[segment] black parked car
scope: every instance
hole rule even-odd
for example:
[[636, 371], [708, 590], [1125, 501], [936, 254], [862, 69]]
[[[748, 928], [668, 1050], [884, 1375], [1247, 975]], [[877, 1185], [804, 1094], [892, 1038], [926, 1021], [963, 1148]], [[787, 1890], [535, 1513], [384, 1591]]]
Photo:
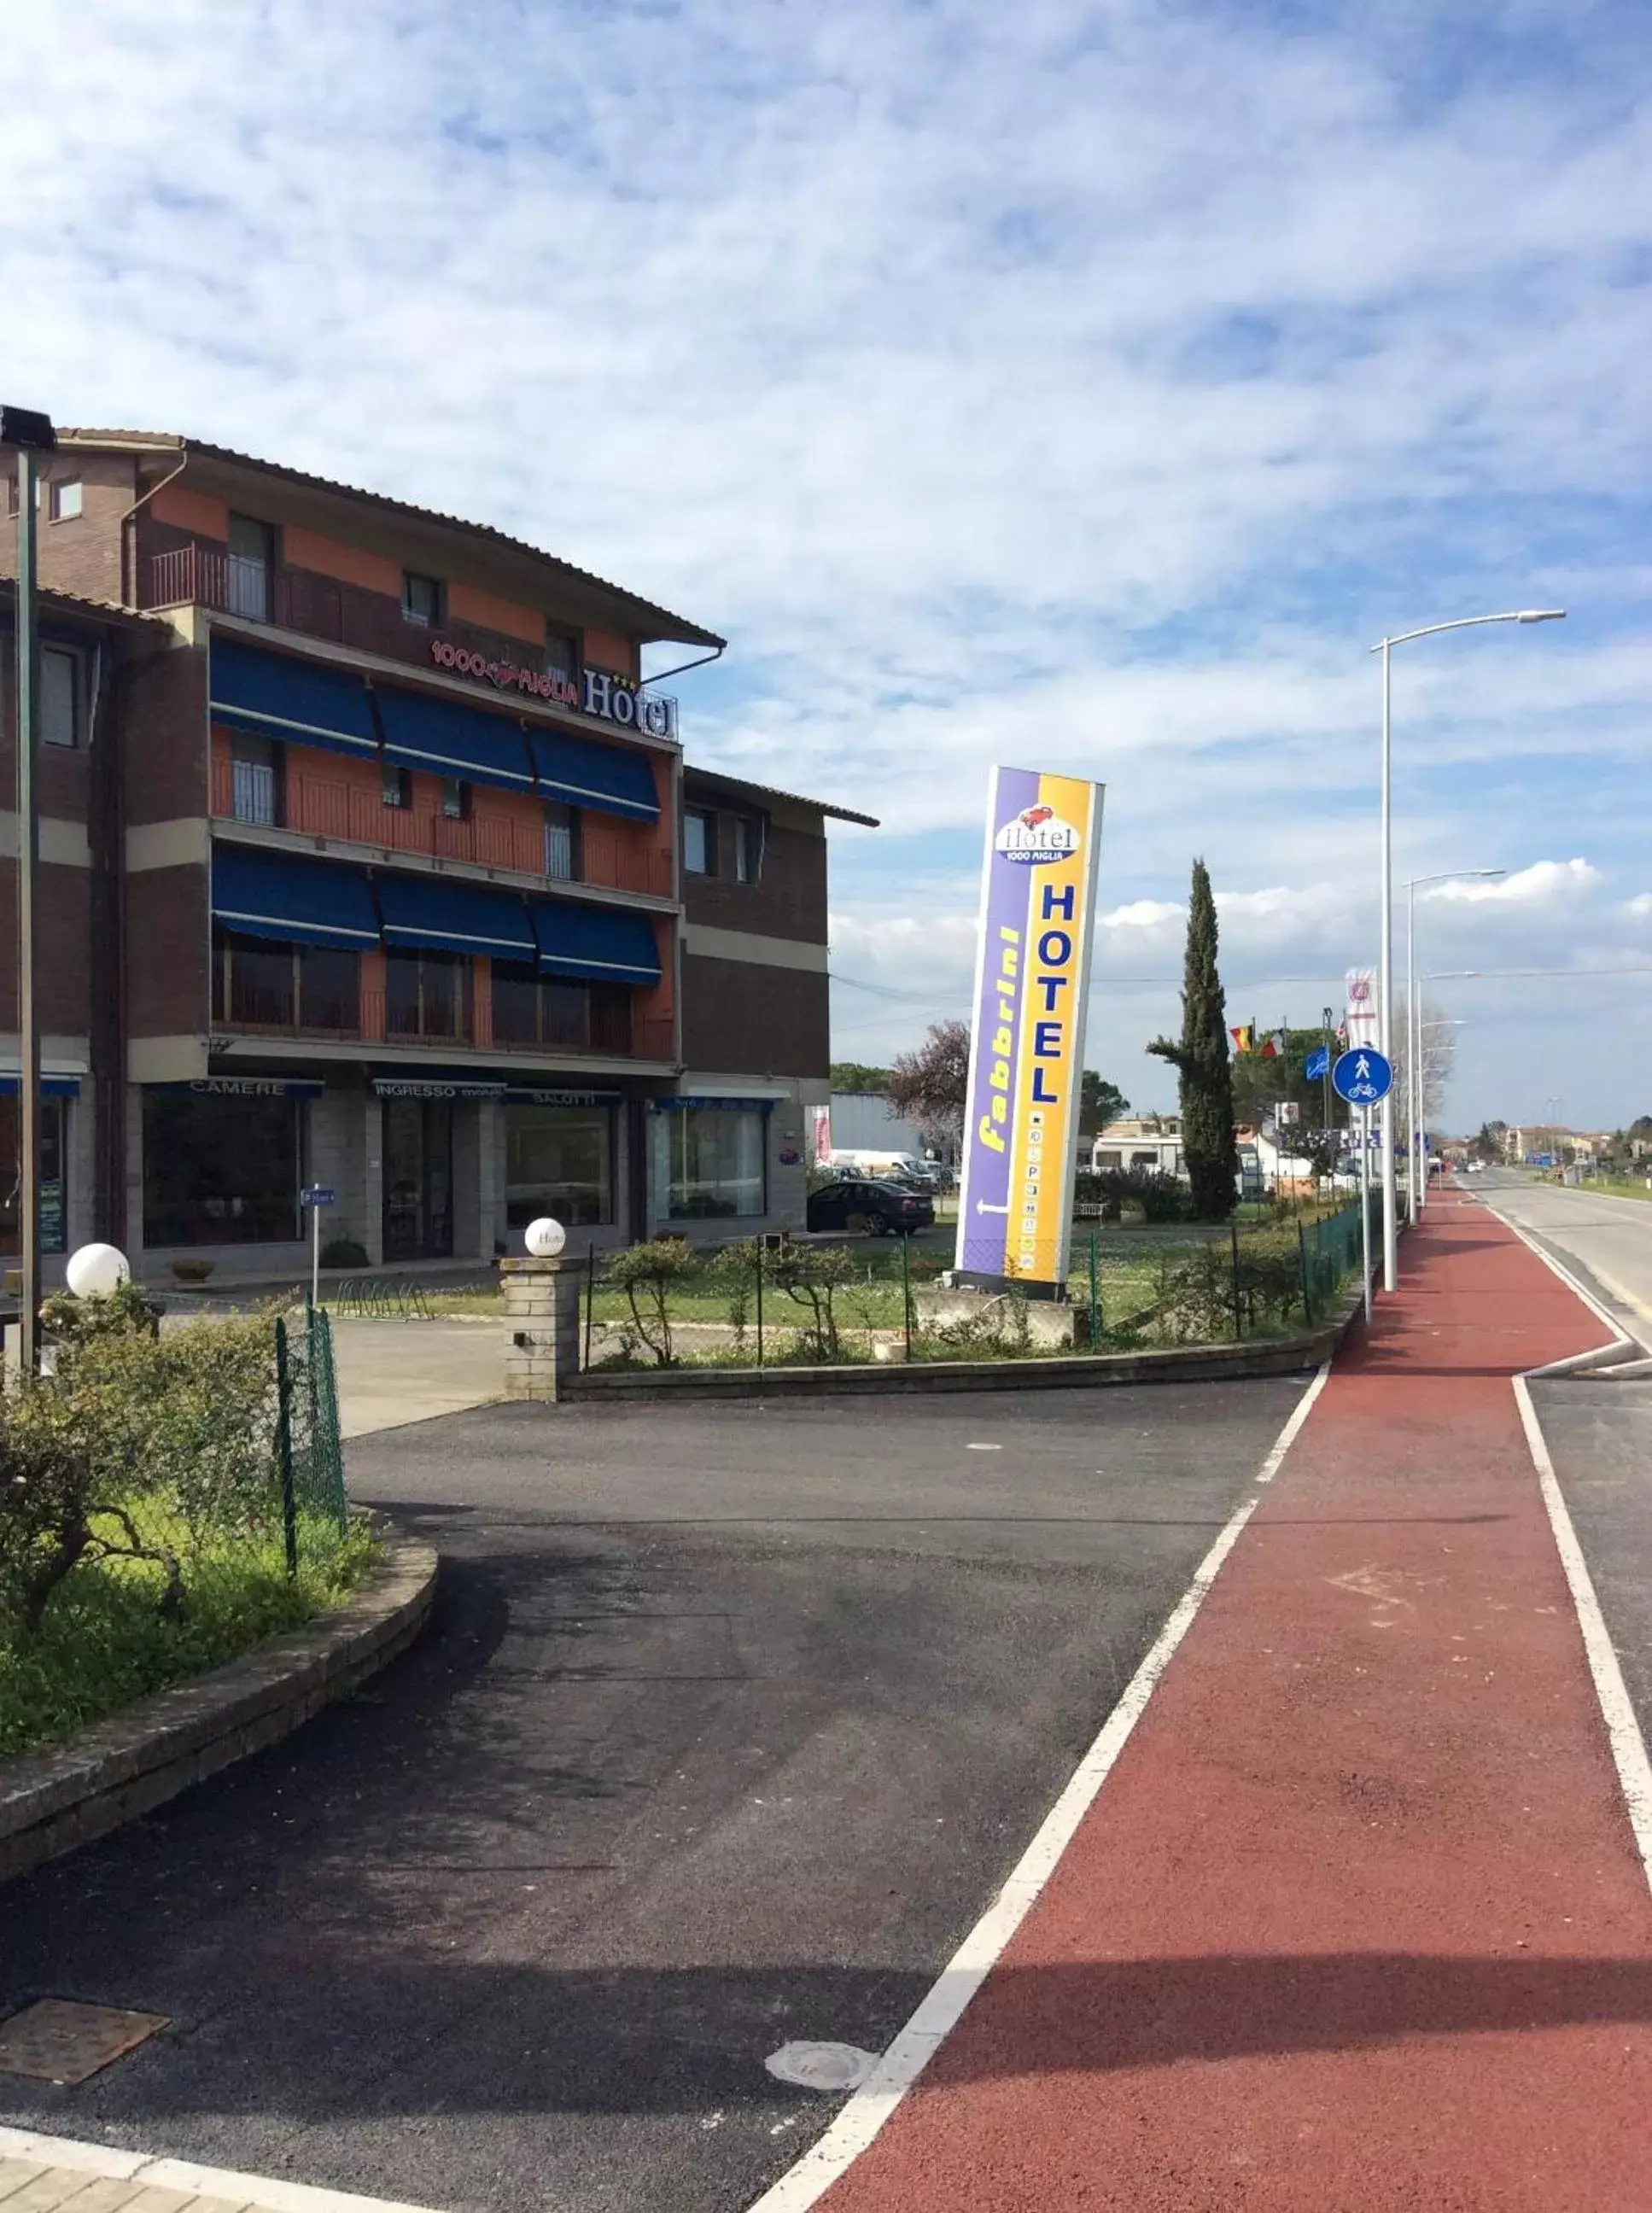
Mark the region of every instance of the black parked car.
[[806, 1225], [810, 1231], [863, 1231], [871, 1235], [907, 1234], [932, 1226], [936, 1216], [933, 1198], [902, 1184], [860, 1177], [844, 1177], [808, 1195]]

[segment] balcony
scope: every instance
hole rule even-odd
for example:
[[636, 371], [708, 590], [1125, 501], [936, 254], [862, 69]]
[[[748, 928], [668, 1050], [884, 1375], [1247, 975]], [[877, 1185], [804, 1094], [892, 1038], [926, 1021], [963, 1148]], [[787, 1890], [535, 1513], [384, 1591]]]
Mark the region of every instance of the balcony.
[[278, 826], [306, 835], [540, 877], [552, 883], [582, 884], [668, 898], [672, 888], [669, 856], [586, 816], [582, 820], [576, 851], [565, 827], [545, 824], [534, 816], [482, 809], [464, 819], [448, 815], [434, 804], [397, 807], [341, 779], [296, 769], [279, 779], [267, 768], [219, 758], [213, 764], [212, 812], [216, 818], [256, 826]]

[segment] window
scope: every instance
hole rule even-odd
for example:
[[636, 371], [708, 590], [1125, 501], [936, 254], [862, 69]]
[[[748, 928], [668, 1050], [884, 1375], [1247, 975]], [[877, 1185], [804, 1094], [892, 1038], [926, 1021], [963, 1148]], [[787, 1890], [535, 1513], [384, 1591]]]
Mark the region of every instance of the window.
[[469, 981], [472, 974], [471, 963], [454, 955], [392, 950], [386, 956], [387, 1033], [392, 1037], [453, 1040], [468, 1037], [470, 1031]]
[[716, 874], [716, 838], [715, 817], [705, 811], [689, 809], [684, 813], [684, 866], [688, 873], [708, 876]]
[[559, 802], [545, 802], [545, 873], [547, 877], [571, 880], [576, 876], [576, 853], [578, 820], [575, 808]]
[[661, 1129], [668, 1214], [672, 1220], [761, 1216], [765, 1211], [766, 1114], [756, 1109], [711, 1107], [664, 1110], [655, 1118]]
[[[66, 1101], [58, 1098], [42, 1098], [40, 1105], [40, 1182], [38, 1217], [41, 1249], [56, 1253], [66, 1249], [66, 1189], [64, 1179], [64, 1119]], [[20, 1251], [21, 1100], [15, 1094], [0, 1095], [0, 1254], [13, 1256]]]
[[440, 807], [442, 816], [452, 820], [467, 820], [471, 814], [470, 787], [466, 782], [455, 778], [444, 777], [440, 779], [441, 788]]
[[405, 620], [426, 627], [436, 627], [441, 620], [442, 587], [439, 579], [406, 570], [403, 577], [403, 613]]
[[510, 962], [495, 959], [491, 964], [492, 1024], [495, 1043], [501, 1046], [537, 1046], [540, 1041], [540, 1014], [541, 978], [536, 965]]
[[40, 735], [45, 744], [73, 749], [81, 743], [81, 664], [79, 655], [70, 649], [47, 645], [41, 648]]
[[547, 1213], [570, 1228], [593, 1226], [613, 1222], [613, 1114], [609, 1108], [509, 1103], [505, 1106], [507, 1221], [515, 1229]]
[[298, 1198], [302, 1149], [299, 1102], [283, 1098], [232, 1098], [155, 1090], [145, 1093], [143, 1111], [143, 1238], [146, 1247], [297, 1241], [303, 1235]]
[[381, 797], [384, 807], [405, 810], [411, 806], [411, 771], [386, 761], [381, 765]]
[[579, 667], [580, 644], [578, 638], [571, 633], [547, 625], [544, 657], [544, 668], [546, 673], [573, 678], [577, 674]]
[[227, 576], [228, 612], [253, 620], [270, 620], [271, 576], [275, 564], [274, 533], [269, 524], [233, 513], [229, 519]]
[[83, 513], [83, 485], [77, 479], [53, 479], [49, 487], [49, 518], [53, 522], [78, 518]]
[[238, 735], [234, 741], [232, 755], [232, 818], [238, 822], [271, 826], [278, 821], [276, 750], [272, 741]]
[[354, 952], [329, 947], [283, 945], [224, 931], [216, 938], [214, 949], [212, 1015], [214, 1021], [235, 1026], [357, 1035], [360, 1028], [359, 959]]
[[736, 881], [746, 884], [756, 884], [760, 877], [764, 843], [764, 824], [759, 818], [743, 817], [734, 821], [735, 869]]

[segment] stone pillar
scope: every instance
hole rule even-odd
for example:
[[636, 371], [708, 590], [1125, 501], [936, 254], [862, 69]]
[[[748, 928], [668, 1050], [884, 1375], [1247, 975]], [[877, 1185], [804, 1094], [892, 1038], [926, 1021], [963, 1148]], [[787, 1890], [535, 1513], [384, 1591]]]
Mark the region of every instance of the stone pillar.
[[577, 1373], [580, 1361], [580, 1273], [577, 1263], [568, 1259], [507, 1258], [499, 1262], [505, 1305], [505, 1398], [556, 1402], [565, 1395], [564, 1381]]

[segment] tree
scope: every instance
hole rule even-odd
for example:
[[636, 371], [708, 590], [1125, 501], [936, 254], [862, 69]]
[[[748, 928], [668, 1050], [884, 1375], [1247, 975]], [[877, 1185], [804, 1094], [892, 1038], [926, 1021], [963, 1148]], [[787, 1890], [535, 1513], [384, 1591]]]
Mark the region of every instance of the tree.
[[1202, 859], [1194, 860], [1185, 955], [1182, 1036], [1180, 1044], [1161, 1037], [1148, 1046], [1149, 1052], [1177, 1067], [1184, 1154], [1198, 1216], [1220, 1221], [1230, 1216], [1235, 1204], [1238, 1164], [1225, 1002], [1217, 966], [1218, 937], [1217, 919], [1209, 874]]
[[1482, 1124], [1478, 1133], [1470, 1140], [1468, 1149], [1471, 1155], [1487, 1163], [1500, 1162], [1503, 1155], [1503, 1140], [1508, 1126], [1502, 1119]]
[[958, 1142], [961, 1137], [968, 1081], [970, 1033], [968, 1024], [956, 1019], [931, 1024], [923, 1044], [912, 1052], [897, 1056], [888, 1078], [887, 1094], [897, 1115], [917, 1125], [929, 1143]]
[[832, 1092], [885, 1094], [889, 1087], [890, 1070], [887, 1068], [850, 1061], [830, 1064], [829, 1082]]
[[1082, 1073], [1080, 1113], [1080, 1133], [1092, 1137], [1106, 1125], [1122, 1118], [1129, 1113], [1130, 1102], [1115, 1084], [1101, 1077], [1096, 1070], [1086, 1069]]

